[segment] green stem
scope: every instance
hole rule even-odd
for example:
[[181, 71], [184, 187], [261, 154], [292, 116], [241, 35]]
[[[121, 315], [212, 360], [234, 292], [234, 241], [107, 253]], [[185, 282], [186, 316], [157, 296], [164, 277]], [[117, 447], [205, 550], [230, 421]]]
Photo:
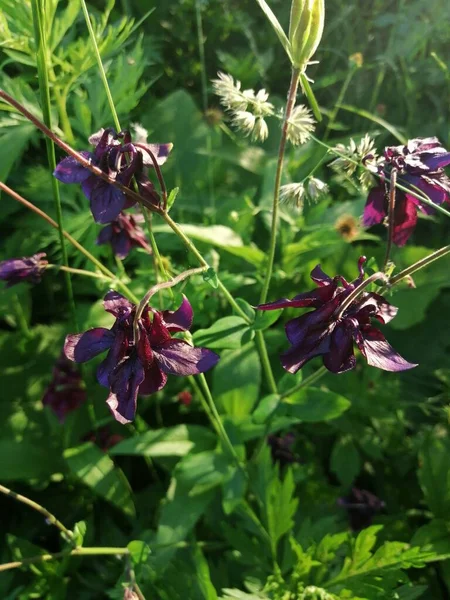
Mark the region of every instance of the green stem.
[[274, 187], [271, 232], [268, 255], [268, 260], [263, 288], [261, 294], [259, 303], [262, 304], [266, 301], [272, 275], [277, 237], [279, 196], [287, 136], [288, 121], [290, 117], [295, 104], [296, 97], [299, 80], [299, 70], [294, 68], [292, 70], [291, 79], [283, 122], [278, 154], [278, 159]]
[[388, 208], [388, 233], [386, 249], [384, 262], [383, 267], [383, 271], [386, 271], [390, 256], [393, 241], [394, 231], [395, 208], [397, 175], [397, 171], [394, 167], [391, 172], [390, 183], [389, 199]]
[[[63, 229], [63, 236], [78, 250], [83, 254], [108, 277], [117, 284], [117, 286], [135, 303], [139, 302], [137, 298], [125, 284], [124, 284], [95, 257], [67, 232]], [[54, 228], [59, 229], [59, 225], [43, 211], [21, 196], [16, 192], [0, 181], [0, 190], [2, 190], [14, 199], [35, 213], [46, 221]]]
[[417, 271], [427, 266], [436, 260], [450, 253], [450, 244], [440, 249], [418, 261], [412, 265], [408, 267], [396, 275], [390, 278], [389, 283], [390, 286], [396, 285], [400, 281], [405, 278]]
[[95, 35], [88, 12], [85, 0], [81, 0], [81, 5], [91, 40], [96, 58], [100, 74], [113, 118], [117, 132], [122, 131], [116, 110], [103, 65]]
[[271, 393], [278, 393], [277, 387], [271, 367], [266, 345], [265, 343], [263, 334], [261, 330], [257, 330], [255, 333], [255, 340], [258, 350], [263, 368], [267, 381]]
[[2, 485], [0, 485], [0, 493], [10, 497], [21, 503], [25, 504], [41, 514], [49, 523], [57, 527], [68, 541], [73, 539], [73, 532], [68, 529], [51, 513], [45, 508], [36, 502], [22, 495], [17, 493]]
[[339, 93], [338, 98], [334, 106], [330, 116], [328, 122], [324, 135], [324, 140], [328, 139], [328, 137], [330, 130], [334, 124], [339, 111], [340, 105], [341, 105], [351, 81], [355, 72], [358, 68], [357, 65], [353, 64], [348, 72], [343, 84]]
[[280, 396], [280, 400], [284, 399], [303, 388], [311, 385], [320, 379], [327, 371], [326, 367], [322, 366], [319, 369], [303, 380], [298, 384]]
[[[104, 274], [94, 272], [81, 269], [73, 268], [60, 265], [51, 264], [46, 265], [46, 269], [52, 269], [59, 270], [67, 272], [84, 276], [106, 280], [111, 281], [111, 277]], [[115, 276], [113, 279], [116, 280]]]
[[99, 547], [85, 548], [81, 547], [68, 551], [63, 551], [52, 554], [44, 554], [29, 558], [25, 558], [20, 561], [11, 562], [0, 565], [0, 572], [42, 562], [46, 562], [61, 558], [73, 556], [83, 556], [106, 555], [124, 556], [129, 555], [129, 551], [127, 548], [117, 547]]
[[[31, 1], [35, 40], [37, 51], [37, 65], [40, 95], [41, 99], [43, 118], [45, 125], [51, 129], [51, 108], [50, 93], [47, 68], [52, 63], [48, 56], [47, 42], [46, 38], [44, 21], [45, 15], [42, 0], [33, 0]], [[68, 266], [68, 258], [66, 244], [63, 235], [63, 220], [61, 200], [59, 190], [59, 183], [57, 179], [52, 176], [52, 190], [56, 211], [63, 265]], [[75, 303], [70, 273], [66, 271], [65, 276], [66, 290], [73, 321], [76, 331], [78, 328]], [[51, 172], [55, 171], [56, 165], [55, 147], [53, 141], [47, 137], [46, 140], [47, 158]]]
[[17, 323], [19, 329], [23, 337], [28, 338], [28, 339], [32, 337], [24, 311], [18, 295], [16, 294], [14, 297], [13, 306], [14, 304], [14, 311], [16, 315]]

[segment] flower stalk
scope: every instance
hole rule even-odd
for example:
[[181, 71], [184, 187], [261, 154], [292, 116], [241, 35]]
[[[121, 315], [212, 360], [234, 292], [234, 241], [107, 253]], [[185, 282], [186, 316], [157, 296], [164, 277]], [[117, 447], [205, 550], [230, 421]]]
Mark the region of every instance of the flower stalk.
[[397, 175], [397, 171], [394, 167], [391, 172], [390, 183], [389, 197], [388, 212], [388, 237], [387, 241], [385, 258], [384, 260], [383, 271], [386, 271], [389, 262], [390, 254], [392, 246], [394, 234], [394, 223], [395, 209], [396, 193]]
[[336, 319], [340, 319], [350, 305], [360, 296], [364, 289], [371, 285], [371, 283], [380, 279], [385, 283], [389, 282], [388, 281], [388, 277], [382, 272], [377, 272], [361, 282], [345, 299], [340, 306], [338, 311], [336, 315]]
[[411, 265], [399, 273], [389, 279], [388, 286], [393, 286], [399, 283], [400, 281], [432, 263], [433, 262], [445, 256], [450, 253], [450, 245], [447, 245], [424, 258]]

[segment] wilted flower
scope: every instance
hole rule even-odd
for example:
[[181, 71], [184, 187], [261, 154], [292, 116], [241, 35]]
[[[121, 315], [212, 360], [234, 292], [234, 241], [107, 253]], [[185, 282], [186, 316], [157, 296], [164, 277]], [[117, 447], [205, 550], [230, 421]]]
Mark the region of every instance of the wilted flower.
[[30, 257], [26, 257], [10, 259], [0, 262], [0, 280], [3, 280], [7, 282], [7, 287], [23, 282], [27, 282], [35, 284], [40, 283], [42, 275], [48, 264], [48, 262], [45, 258], [47, 253], [38, 253]]
[[363, 283], [364, 275], [363, 265], [366, 259], [361, 257], [358, 264], [360, 276], [349, 284], [342, 276], [330, 277], [324, 273], [318, 264], [311, 273], [311, 278], [318, 285], [317, 289], [299, 295], [290, 300], [284, 299], [258, 306], [259, 310], [274, 310], [284, 308], [302, 308], [311, 307], [315, 310], [286, 322], [286, 332], [291, 348], [280, 356], [283, 368], [294, 374], [315, 356], [322, 356], [324, 366], [330, 371], [337, 374], [353, 369], [356, 364], [353, 348], [353, 340], [369, 364], [387, 371], [402, 371], [417, 366], [406, 361], [388, 344], [380, 330], [371, 325], [371, 319], [375, 318], [382, 323], [387, 323], [395, 317], [398, 309], [387, 302], [381, 295], [371, 292], [362, 292], [348, 305], [343, 306], [345, 301], [354, 290]]
[[314, 126], [315, 121], [310, 110], [305, 105], [298, 105], [293, 109], [292, 113], [287, 122], [287, 139], [294, 145], [300, 145], [306, 143], [310, 138], [311, 132], [313, 132], [315, 127]]
[[[133, 178], [136, 182], [140, 194], [154, 205], [158, 205], [159, 198], [150, 179], [144, 174], [143, 167], [154, 167], [151, 157], [152, 154], [159, 166], [165, 163], [173, 144], [148, 144], [140, 142], [132, 143], [129, 132], [116, 133], [114, 129], [101, 130], [89, 138], [89, 142], [96, 147], [94, 152], [84, 151], [80, 153], [94, 165], [98, 167], [112, 179], [131, 189]], [[90, 200], [91, 210], [96, 222], [105, 224], [115, 220], [121, 211], [134, 205], [135, 201], [115, 186], [94, 175], [91, 171], [82, 165], [73, 157], [69, 156], [61, 161], [57, 166], [54, 172], [54, 176], [64, 183], [81, 183], [84, 194]]]
[[350, 493], [345, 497], [338, 499], [337, 503], [348, 511], [348, 513], [351, 529], [354, 531], [358, 531], [371, 525], [373, 517], [385, 507], [385, 502], [381, 500], [371, 492], [353, 487]]
[[357, 219], [353, 215], [345, 214], [337, 219], [334, 225], [335, 228], [341, 237], [347, 241], [352, 241], [359, 233], [359, 224]]
[[128, 255], [132, 247], [141, 247], [151, 254], [152, 250], [148, 243], [143, 230], [137, 223], [142, 221], [144, 216], [125, 213], [121, 212], [115, 220], [102, 229], [98, 237], [96, 243], [100, 245], [110, 243], [114, 253], [118, 258], [123, 259]]
[[[388, 206], [387, 194], [388, 182], [393, 169], [397, 170], [397, 181], [412, 191], [427, 196], [434, 204], [439, 205], [445, 202], [450, 202], [450, 180], [442, 168], [450, 164], [450, 153], [442, 147], [439, 141], [435, 136], [430, 138], [418, 138], [411, 140], [404, 146], [387, 147], [384, 152], [384, 161], [378, 166], [377, 171], [380, 177], [380, 183], [370, 191], [364, 212], [363, 223], [366, 227], [381, 223], [387, 214]], [[426, 214], [434, 214], [434, 209], [411, 194], [397, 188], [395, 196], [395, 204], [393, 230], [393, 242], [399, 246], [404, 246], [417, 224], [417, 209]]]
[[53, 367], [52, 379], [44, 394], [42, 401], [43, 405], [51, 408], [61, 423], [63, 423], [68, 413], [72, 412], [85, 402], [86, 398], [86, 390], [81, 376], [77, 368], [62, 353]]
[[295, 442], [295, 435], [290, 432], [280, 436], [270, 435], [267, 440], [271, 450], [272, 459], [274, 463], [278, 462], [281, 467], [298, 461], [292, 450], [292, 447]]
[[172, 337], [172, 333], [187, 331], [192, 324], [193, 312], [189, 302], [185, 296], [181, 305], [176, 311], [159, 311], [147, 305], [138, 322], [139, 335], [137, 344], [134, 343], [134, 330], [133, 325], [137, 307], [117, 292], [111, 291], [105, 296], [104, 303], [105, 310], [113, 314], [116, 319], [111, 329], [95, 328], [82, 333], [67, 336], [64, 349], [66, 355], [69, 359], [80, 363], [88, 361], [108, 349], [108, 354], [97, 370], [97, 378], [100, 384], [111, 389], [107, 403], [115, 418], [122, 424], [133, 420], [136, 410], [137, 394], [148, 395], [160, 390], [165, 386], [168, 374], [183, 376], [198, 374], [207, 371], [216, 364], [219, 358], [214, 352], [204, 348], [194, 348], [185, 341]]

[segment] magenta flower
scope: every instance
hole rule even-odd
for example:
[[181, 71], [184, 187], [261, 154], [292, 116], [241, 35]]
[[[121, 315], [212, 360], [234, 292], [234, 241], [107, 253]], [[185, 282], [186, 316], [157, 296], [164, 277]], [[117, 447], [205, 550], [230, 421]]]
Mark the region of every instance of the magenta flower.
[[0, 280], [3, 280], [7, 282], [7, 287], [23, 282], [27, 282], [35, 284], [40, 283], [42, 275], [48, 264], [48, 262], [45, 258], [47, 253], [38, 253], [30, 257], [26, 257], [10, 259], [0, 262]]
[[402, 371], [418, 366], [403, 359], [388, 343], [381, 332], [370, 323], [373, 318], [384, 324], [393, 319], [398, 309], [390, 304], [379, 294], [372, 292], [363, 292], [342, 311], [341, 307], [347, 298], [364, 279], [363, 263], [367, 260], [361, 256], [358, 264], [360, 276], [349, 284], [342, 276], [330, 277], [324, 273], [318, 264], [311, 273], [311, 278], [318, 285], [317, 289], [298, 295], [291, 300], [284, 299], [258, 306], [258, 310], [272, 310], [284, 308], [314, 308], [315, 310], [286, 322], [286, 332], [291, 348], [281, 355], [282, 366], [289, 372], [295, 373], [314, 357], [322, 355], [324, 366], [330, 371], [337, 374], [353, 369], [356, 364], [353, 348], [354, 341], [369, 365], [388, 371]]
[[[388, 206], [387, 195], [388, 180], [394, 167], [397, 171], [397, 182], [414, 192], [423, 193], [435, 204], [440, 205], [444, 202], [450, 202], [450, 180], [442, 168], [450, 164], [450, 153], [442, 147], [436, 136], [431, 138], [418, 138], [408, 141], [407, 145], [394, 147], [387, 147], [384, 152], [385, 161], [377, 167], [381, 182], [370, 191], [364, 211], [363, 222], [364, 226], [369, 227], [382, 222], [387, 214]], [[434, 209], [414, 196], [397, 188], [396, 193], [393, 234], [393, 242], [399, 246], [404, 246], [417, 224], [417, 209], [426, 214], [434, 214]]]
[[49, 406], [54, 412], [61, 423], [63, 423], [68, 413], [72, 412], [85, 402], [86, 398], [86, 390], [82, 379], [77, 367], [70, 362], [62, 353], [54, 366], [52, 379], [44, 394], [42, 401], [43, 405]]
[[159, 311], [147, 306], [138, 322], [139, 332], [139, 342], [134, 345], [133, 323], [137, 307], [117, 292], [111, 291], [105, 296], [104, 305], [105, 309], [116, 317], [115, 323], [110, 330], [103, 328], [94, 328], [84, 333], [67, 336], [64, 349], [67, 358], [78, 363], [86, 362], [104, 351], [108, 350], [108, 354], [97, 370], [97, 378], [100, 384], [111, 389], [107, 403], [116, 420], [124, 424], [133, 420], [136, 410], [137, 394], [148, 395], [160, 390], [165, 386], [168, 374], [184, 376], [202, 373], [213, 367], [219, 359], [218, 355], [206, 348], [194, 348], [183, 340], [171, 337], [173, 333], [187, 331], [192, 324], [193, 314], [192, 308], [186, 296], [177, 311]]
[[[114, 129], [101, 130], [89, 138], [89, 142], [95, 146], [94, 152], [84, 151], [80, 153], [110, 177], [123, 185], [132, 189], [132, 181], [134, 176], [140, 194], [155, 206], [159, 205], [159, 198], [150, 179], [144, 174], [143, 167], [153, 167], [152, 154], [159, 166], [165, 163], [173, 144], [156, 144], [132, 143], [130, 134], [126, 132], [116, 133]], [[53, 173], [56, 178], [64, 183], [81, 183], [84, 194], [89, 199], [92, 213], [97, 223], [106, 224], [116, 219], [121, 211], [134, 205], [135, 201], [115, 186], [94, 175], [90, 170], [83, 166], [73, 157], [69, 156], [60, 162]]]
[[140, 247], [144, 249], [149, 253], [152, 252], [142, 228], [137, 224], [143, 220], [142, 215], [135, 215], [121, 212], [116, 219], [101, 230], [96, 243], [100, 245], [109, 243], [114, 253], [118, 258], [123, 259], [128, 255], [132, 247]]

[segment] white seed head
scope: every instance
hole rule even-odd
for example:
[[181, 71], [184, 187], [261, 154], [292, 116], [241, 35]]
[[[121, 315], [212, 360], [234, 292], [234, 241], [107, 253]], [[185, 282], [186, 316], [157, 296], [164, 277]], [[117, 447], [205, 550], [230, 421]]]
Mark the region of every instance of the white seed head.
[[267, 124], [263, 118], [259, 116], [256, 120], [255, 126], [252, 135], [252, 141], [259, 141], [263, 142], [267, 139], [269, 132]]
[[280, 202], [288, 204], [297, 208], [299, 212], [301, 212], [304, 204], [305, 190], [303, 183], [294, 183], [283, 185], [280, 189]]
[[328, 193], [328, 185], [324, 182], [319, 179], [314, 177], [310, 177], [308, 181], [307, 192], [308, 196], [311, 201], [315, 202], [323, 196]]
[[287, 123], [287, 139], [294, 145], [300, 145], [306, 143], [309, 139], [311, 134], [315, 129], [314, 125], [315, 121], [310, 110], [305, 105], [297, 105], [294, 109]]
[[247, 111], [236, 111], [233, 118], [233, 124], [241, 131], [246, 135], [250, 135], [252, 133], [255, 126], [256, 117], [251, 112]]

